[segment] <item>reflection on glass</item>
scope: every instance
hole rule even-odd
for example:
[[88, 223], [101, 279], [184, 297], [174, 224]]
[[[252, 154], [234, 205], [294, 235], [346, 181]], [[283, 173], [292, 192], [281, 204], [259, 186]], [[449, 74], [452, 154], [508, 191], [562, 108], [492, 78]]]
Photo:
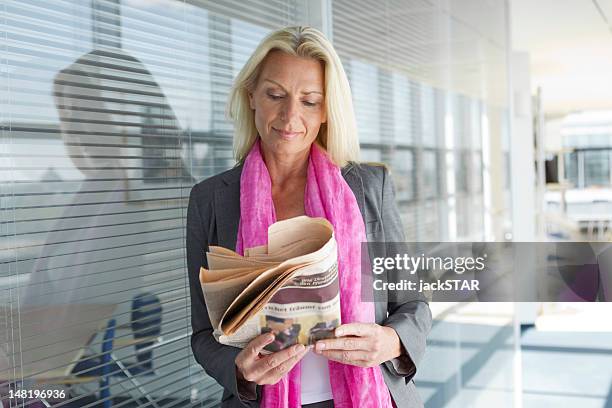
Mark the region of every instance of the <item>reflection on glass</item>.
[[441, 141], [440, 128], [443, 128], [443, 124], [437, 122], [439, 116], [443, 116], [443, 112], [437, 104], [437, 94], [435, 88], [432, 87], [426, 84], [421, 84], [419, 89], [420, 93], [420, 107], [421, 113], [420, 117], [421, 125], [421, 139], [423, 146], [430, 147], [441, 146]]
[[573, 184], [574, 186], [578, 186], [578, 173], [577, 152], [572, 152], [570, 153], [565, 153], [564, 162], [564, 171], [565, 179], [569, 182]]
[[393, 73], [392, 77], [393, 117], [393, 133], [395, 143], [399, 145], [414, 145], [415, 143], [412, 125], [412, 120], [414, 113], [411, 98], [411, 81], [404, 75], [397, 73]]
[[[158, 85], [142, 63], [119, 49], [94, 50], [83, 56], [57, 74], [54, 83], [54, 99], [59, 113], [61, 134], [67, 154], [74, 165], [84, 176], [79, 189], [70, 192], [73, 201], [64, 204], [65, 208], [57, 223], [50, 228], [42, 251], [35, 265], [22, 299], [23, 305], [45, 305], [63, 303], [120, 303], [130, 299], [130, 293], [139, 291], [142, 285], [143, 251], [129, 244], [141, 245], [148, 232], [133, 230], [121, 234], [113, 227], [116, 215], [132, 213], [131, 219], [145, 221], [141, 213], [155, 193], [146, 183], [179, 187], [182, 182], [190, 185], [191, 181], [178, 151], [179, 132], [174, 115]], [[124, 259], [123, 269], [101, 261], [113, 258]]]
[[381, 149], [363, 148], [360, 150], [361, 161], [365, 162], [380, 163], [382, 159], [381, 154]]
[[468, 176], [471, 172], [470, 165], [470, 156], [469, 152], [461, 151], [455, 153], [454, 161], [455, 167], [455, 190], [457, 194], [463, 193], [467, 193], [469, 184], [468, 180]]
[[428, 150], [424, 150], [422, 153], [423, 173], [422, 194], [424, 198], [430, 198], [437, 197], [439, 193], [439, 174], [438, 155], [436, 151]]
[[347, 67], [353, 99], [359, 137], [361, 143], [381, 143], [379, 103], [378, 92], [379, 86], [377, 66], [355, 59], [351, 59], [347, 65]]
[[482, 162], [482, 156], [481, 152], [474, 152], [470, 154], [471, 160], [471, 170], [469, 179], [470, 187], [470, 191], [476, 195], [473, 195], [473, 199], [480, 199], [482, 202], [482, 197], [481, 195], [483, 187]]
[[585, 182], [585, 186], [597, 186], [610, 185], [610, 167], [609, 150], [591, 150], [589, 151], [584, 151], [584, 160]]
[[396, 194], [396, 200], [401, 201], [411, 200], [415, 198], [415, 181], [414, 162], [413, 158], [414, 154], [412, 150], [396, 150], [394, 153], [392, 162], [393, 176]]
[[[186, 326], [186, 319], [178, 319], [172, 313], [185, 299], [182, 241], [182, 208], [185, 195], [182, 189], [191, 187], [194, 181], [183, 162], [181, 143], [182, 132], [161, 88], [144, 64], [120, 48], [104, 47], [83, 55], [56, 74], [52, 84], [52, 97], [58, 113], [62, 149], [50, 131], [48, 137], [20, 139], [12, 153], [33, 159], [30, 166], [48, 166], [45, 171], [18, 186], [20, 195], [26, 198], [13, 215], [25, 248], [18, 266], [29, 268], [18, 288], [19, 294], [5, 311], [17, 336], [0, 359], [0, 379], [24, 378], [27, 383], [49, 381], [96, 381], [104, 371], [125, 379], [127, 375], [159, 378], [158, 373], [166, 371], [155, 357], [176, 350], [180, 343], [166, 345], [160, 339], [162, 335], [186, 340], [186, 332], [179, 336], [176, 330]], [[97, 397], [99, 401], [111, 400], [108, 376]], [[59, 400], [89, 401], [84, 393], [64, 394]], [[113, 343], [128, 335], [131, 343], [113, 349]], [[27, 125], [13, 131], [26, 133]], [[29, 177], [25, 165], [21, 177]], [[30, 129], [42, 125], [30, 124]]]

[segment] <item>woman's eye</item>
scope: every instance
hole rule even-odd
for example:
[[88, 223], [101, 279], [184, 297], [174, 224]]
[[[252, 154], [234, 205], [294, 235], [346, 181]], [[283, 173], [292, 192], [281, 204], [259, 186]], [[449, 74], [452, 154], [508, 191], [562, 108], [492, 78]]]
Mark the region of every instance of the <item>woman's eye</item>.
[[268, 97], [273, 100], [279, 100], [283, 98], [283, 95], [275, 94], [268, 94]]
[[305, 101], [303, 101], [303, 104], [308, 107], [313, 107], [317, 106], [317, 102]]

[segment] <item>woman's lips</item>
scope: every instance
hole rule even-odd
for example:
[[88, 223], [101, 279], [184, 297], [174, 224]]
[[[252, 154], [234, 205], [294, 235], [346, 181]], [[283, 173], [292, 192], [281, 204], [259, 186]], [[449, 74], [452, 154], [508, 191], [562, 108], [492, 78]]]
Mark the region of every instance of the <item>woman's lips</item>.
[[302, 132], [295, 132], [283, 130], [281, 129], [273, 128], [279, 135], [282, 138], [288, 140], [292, 139], [299, 135]]

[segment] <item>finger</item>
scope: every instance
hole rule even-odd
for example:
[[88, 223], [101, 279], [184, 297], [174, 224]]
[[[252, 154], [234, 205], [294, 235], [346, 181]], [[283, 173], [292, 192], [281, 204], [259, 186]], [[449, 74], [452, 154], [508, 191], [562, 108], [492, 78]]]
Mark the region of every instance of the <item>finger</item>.
[[259, 335], [249, 342], [242, 352], [239, 353], [236, 359], [236, 364], [242, 368], [242, 366], [248, 366], [254, 362], [258, 358], [259, 354], [267, 344], [270, 344], [274, 339], [274, 335], [269, 333], [267, 334]]
[[334, 333], [336, 337], [348, 336], [350, 335], [355, 336], [359, 336], [363, 337], [375, 334], [375, 331], [378, 325], [370, 323], [350, 323], [344, 324], [336, 328]]
[[319, 353], [324, 350], [371, 350], [370, 340], [366, 338], [351, 336], [349, 337], [344, 337], [333, 339], [322, 340], [318, 341], [315, 345], [315, 351]]
[[268, 372], [274, 372], [278, 371], [278, 367], [290, 360], [296, 358], [300, 358], [308, 350], [301, 343], [288, 348], [268, 355], [257, 360], [252, 366], [250, 371], [255, 377], [260, 378], [268, 376], [273, 376], [275, 375]]
[[358, 366], [365, 367], [372, 365], [375, 363], [372, 358], [371, 353], [364, 351], [354, 351], [346, 350], [342, 351], [334, 350], [327, 351], [323, 351], [321, 354], [330, 360], [346, 364], [354, 365]]
[[311, 348], [306, 347], [297, 353], [274, 368], [270, 370], [264, 375], [262, 379], [262, 383], [267, 384], [275, 384], [299, 362]]
[[275, 337], [272, 333], [267, 333], [258, 336], [253, 339], [249, 343], [246, 348], [251, 356], [255, 357], [259, 355], [265, 346], [266, 346], [274, 341]]

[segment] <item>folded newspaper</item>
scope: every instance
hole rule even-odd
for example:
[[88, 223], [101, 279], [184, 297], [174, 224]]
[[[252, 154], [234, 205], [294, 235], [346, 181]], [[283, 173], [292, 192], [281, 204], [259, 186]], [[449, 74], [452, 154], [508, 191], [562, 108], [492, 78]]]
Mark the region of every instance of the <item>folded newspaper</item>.
[[264, 349], [272, 353], [298, 343], [309, 345], [321, 339], [333, 337], [334, 329], [340, 325], [340, 304], [337, 259], [337, 245], [331, 224], [326, 219], [301, 216], [275, 223], [268, 228], [268, 245], [246, 249], [243, 256], [223, 247], [210, 246], [207, 255], [209, 269], [200, 268], [200, 280], [215, 339], [220, 343], [242, 348], [256, 336], [268, 332], [275, 334], [275, 340]]

